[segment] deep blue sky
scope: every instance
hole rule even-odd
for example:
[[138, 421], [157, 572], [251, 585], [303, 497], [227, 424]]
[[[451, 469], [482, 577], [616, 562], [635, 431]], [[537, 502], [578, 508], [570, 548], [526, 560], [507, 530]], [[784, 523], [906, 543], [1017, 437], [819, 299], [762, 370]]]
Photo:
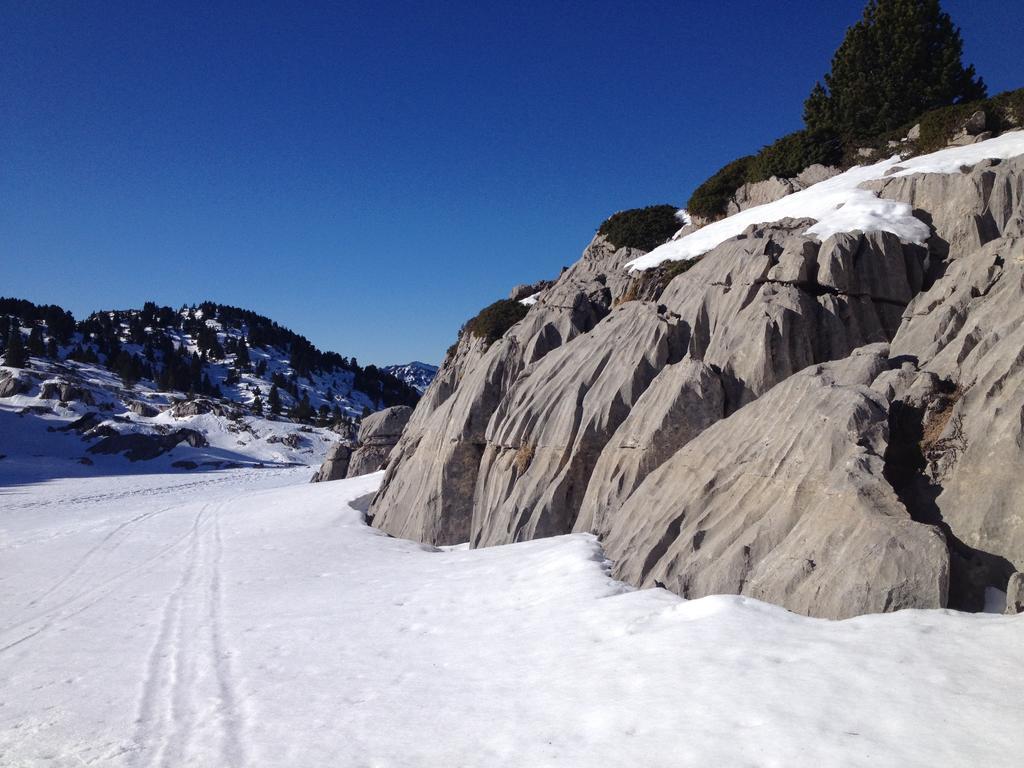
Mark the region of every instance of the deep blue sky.
[[[67, 307], [80, 317], [95, 309], [136, 306], [149, 299], [173, 305], [211, 299], [257, 310], [306, 335], [319, 346], [380, 364], [415, 359], [438, 362], [464, 320], [520, 282], [552, 276], [577, 257], [602, 219], [616, 210], [659, 202], [683, 203], [695, 185], [722, 164], [800, 126], [801, 100], [824, 71], [847, 26], [859, 18], [863, 0], [771, 2], [581, 3], [254, 3], [34, 2], [0, 1], [0, 292]], [[994, 92], [1024, 85], [1024, 14], [1017, 0], [945, 0], [965, 36], [966, 53]]]

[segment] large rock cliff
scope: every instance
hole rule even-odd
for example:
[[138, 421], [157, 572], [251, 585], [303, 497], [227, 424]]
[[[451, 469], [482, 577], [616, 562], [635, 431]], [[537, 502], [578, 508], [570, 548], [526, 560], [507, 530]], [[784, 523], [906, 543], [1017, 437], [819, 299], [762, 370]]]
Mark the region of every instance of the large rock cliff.
[[1024, 455], [1024, 331], [1020, 331], [1024, 312], [1024, 158], [985, 163], [950, 174], [920, 174], [869, 183], [880, 196], [908, 203], [932, 231], [926, 246], [910, 245], [885, 232], [838, 234], [821, 242], [806, 234], [808, 219], [760, 224], [721, 244], [682, 273], [630, 274], [623, 266], [639, 253], [596, 237], [577, 263], [541, 292], [525, 317], [493, 344], [465, 333], [417, 408], [392, 455], [385, 480], [371, 507], [375, 525], [390, 533], [440, 544], [493, 545], [574, 531], [598, 534], [622, 579], [638, 585], [661, 585], [689, 597], [725, 591], [752, 595], [806, 614], [832, 618], [907, 607], [980, 607], [987, 585], [1005, 589], [1011, 573], [1024, 569], [1024, 482], [1018, 470]]

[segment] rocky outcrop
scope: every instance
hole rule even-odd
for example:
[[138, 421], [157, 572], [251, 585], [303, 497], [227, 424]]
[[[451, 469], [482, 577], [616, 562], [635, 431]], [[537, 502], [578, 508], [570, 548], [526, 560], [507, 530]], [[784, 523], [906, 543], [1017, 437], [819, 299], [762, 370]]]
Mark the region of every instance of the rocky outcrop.
[[885, 345], [876, 345], [839, 362], [814, 366], [790, 378], [753, 403], [705, 430], [650, 475], [598, 532], [619, 578], [645, 587], [660, 584], [687, 598], [719, 593], [747, 594], [808, 615], [836, 618], [908, 607], [945, 606], [948, 577], [948, 556], [944, 539], [939, 530], [914, 522], [883, 475], [889, 403], [867, 385], [888, 365]]
[[412, 413], [412, 408], [405, 406], [394, 406], [368, 415], [362, 420], [358, 435], [358, 448], [352, 453], [346, 476], [353, 477], [378, 471], [386, 465], [388, 457], [400, 438]]
[[[686, 356], [713, 369], [723, 394], [718, 418], [748, 402], [786, 377], [812, 363], [844, 356], [862, 344], [890, 339], [897, 328], [902, 307], [894, 297], [909, 298], [911, 288], [920, 288], [922, 255], [882, 236], [855, 237], [829, 248], [821, 257], [840, 266], [843, 260], [874, 265], [879, 276], [898, 266], [889, 286], [880, 277], [866, 284], [823, 286], [815, 282], [820, 244], [800, 235], [808, 221], [751, 229], [742, 237], [725, 244], [673, 282], [661, 297], [662, 304], [627, 301], [630, 282], [622, 267], [636, 252], [610, 250], [600, 237], [505, 337], [484, 351], [464, 338], [415, 413], [373, 506], [375, 524], [394, 534], [446, 545], [469, 539], [479, 546], [574, 530], [594, 468], [607, 442], [662, 367]], [[669, 355], [636, 348], [632, 339], [652, 344], [644, 324], [672, 329]], [[635, 481], [650, 469], [641, 462]], [[637, 349], [636, 359], [622, 352]]]
[[128, 401], [128, 407], [130, 411], [140, 416], [147, 417], [154, 417], [159, 414], [159, 410], [156, 408], [144, 402], [136, 400]]
[[94, 411], [90, 411], [66, 425], [57, 429], [57, 431], [64, 432], [74, 431], [80, 434], [84, 434], [94, 429], [106, 419], [99, 413]]
[[[906, 300], [922, 286], [923, 249], [904, 245], [888, 233], [842, 236], [820, 243], [802, 234], [809, 222], [788, 220], [776, 224], [749, 228], [744, 234], [717, 247], [692, 268], [672, 281], [659, 300], [691, 327], [688, 356], [702, 361], [719, 371], [726, 394], [726, 411], [731, 412], [755, 399], [788, 376], [815, 363], [841, 358], [864, 344], [889, 341], [896, 332]], [[865, 277], [851, 278], [850, 271]]]
[[608, 516], [617, 512], [645, 477], [656, 469], [687, 443], [724, 416], [725, 398], [723, 387], [716, 371], [701, 361], [685, 359], [661, 370], [610, 439], [601, 453], [587, 486], [587, 491], [574, 527], [577, 532], [604, 530]]
[[[582, 529], [577, 523], [597, 462], [608, 443], [660, 370], [683, 359], [703, 363], [721, 394], [707, 423], [730, 413], [807, 365], [844, 356], [865, 343], [886, 341], [895, 333], [903, 307], [898, 300], [920, 286], [922, 253], [881, 235], [855, 237], [823, 247], [801, 234], [809, 221], [789, 222], [754, 229], [723, 245], [670, 283], [658, 303], [626, 301], [611, 312], [611, 305], [627, 296], [629, 281], [622, 269], [631, 252], [611, 252], [597, 239], [581, 262], [566, 272], [519, 324], [489, 349], [473, 351], [464, 338], [415, 413], [371, 509], [375, 524], [392, 534], [445, 544], [468, 540], [478, 546]], [[651, 452], [633, 468], [602, 465], [600, 476], [630, 473], [637, 484], [663, 457]], [[842, 280], [841, 265], [868, 265], [874, 279], [853, 283]], [[819, 258], [829, 267], [822, 271], [835, 285], [817, 284]], [[595, 253], [602, 253], [614, 281], [601, 271]], [[639, 412], [635, 419], [656, 424], [661, 416]], [[600, 514], [588, 504], [587, 519]], [[652, 412], [662, 404], [651, 397]], [[595, 484], [594, 500], [603, 493]]]
[[40, 399], [57, 400], [64, 402], [78, 401], [88, 405], [95, 405], [91, 391], [62, 380], [44, 382], [40, 387]]
[[954, 545], [955, 606], [981, 610], [985, 586], [1004, 587], [1011, 573], [1024, 569], [1024, 479], [1019, 469], [1024, 463], [1024, 388], [1024, 243], [1024, 237], [1010, 237], [997, 239], [951, 263], [945, 276], [910, 304], [903, 324], [892, 345], [893, 355], [914, 361], [916, 376], [909, 376], [900, 425], [908, 453], [902, 460], [899, 488], [920, 517], [946, 528]]
[[460, 342], [457, 350], [445, 360], [437, 377], [425, 394], [392, 454], [383, 482], [369, 509], [375, 525], [393, 535], [446, 544], [468, 541], [473, 496], [486, 425], [503, 392], [521, 369], [520, 344], [516, 333], [521, 323], [487, 349], [482, 339], [466, 335]]
[[1021, 203], [1024, 198], [1024, 156], [1002, 161], [986, 160], [958, 174], [915, 174], [866, 182], [863, 186], [874, 191], [884, 198], [907, 202], [914, 208], [916, 215], [930, 225], [932, 235], [928, 243], [933, 262], [944, 260], [951, 261], [974, 252], [984, 244], [1004, 235], [1022, 233], [1024, 214]]
[[443, 363], [437, 376], [420, 401], [399, 443], [392, 452], [384, 481], [370, 508], [375, 525], [392, 534], [446, 545], [469, 541], [477, 475], [485, 446], [487, 425], [499, 403], [525, 369], [573, 339], [589, 333], [622, 297], [631, 282], [623, 265], [642, 254], [639, 250], [612, 247], [603, 236], [596, 236], [578, 261], [562, 273], [554, 285], [546, 289], [524, 318], [491, 346], [471, 334], [464, 334]]
[[746, 209], [769, 203], [834, 176], [841, 172], [839, 168], [815, 164], [807, 168], [795, 177], [789, 178], [772, 177], [763, 181], [747, 183], [738, 188], [727, 205], [726, 215], [732, 215]]
[[546, 280], [542, 280], [529, 284], [519, 284], [513, 287], [508, 298], [517, 302], [537, 294], [551, 286], [554, 281]]
[[975, 608], [986, 587], [1006, 588], [1012, 572], [1022, 570], [1022, 486], [1013, 475], [1022, 462], [1024, 395], [1019, 394], [1022, 334], [1024, 161], [1019, 158], [953, 173], [888, 178], [870, 184], [882, 196], [908, 202], [933, 231], [926, 246], [907, 245], [891, 234], [851, 232], [820, 241], [805, 235], [810, 220], [755, 225], [683, 269], [664, 269], [647, 282], [621, 270], [630, 255], [596, 238], [580, 260], [540, 295], [525, 317], [492, 346], [465, 336], [449, 356], [398, 444], [370, 513], [385, 532], [438, 544], [492, 545], [575, 530], [598, 533], [622, 578], [639, 585], [660, 584], [687, 596], [726, 592], [755, 595], [809, 615], [835, 617], [915, 606]]
[[1006, 613], [1012, 615], [1024, 613], [1024, 573], [1020, 572], [1016, 572], [1010, 576], [1008, 581], [1006, 593]]
[[211, 413], [218, 416], [226, 416], [227, 412], [220, 404], [201, 398], [196, 398], [177, 402], [166, 411], [175, 418], [181, 418]]
[[300, 447], [306, 439], [298, 432], [293, 432], [285, 435], [272, 434], [265, 439], [268, 444], [281, 444], [294, 449]]
[[647, 303], [631, 302], [617, 308], [590, 333], [554, 351], [524, 373], [501, 401], [485, 434], [486, 445], [479, 470], [470, 540], [475, 547], [570, 532], [601, 450], [660, 369], [683, 358], [689, 331], [675, 318]]
[[88, 452], [96, 454], [123, 454], [130, 462], [150, 460], [164, 454], [183, 442], [193, 447], [203, 447], [207, 445], [205, 437], [197, 431], [183, 428], [164, 434], [150, 434], [130, 433], [109, 435], [88, 448]]
[[8, 370], [0, 370], [0, 398], [6, 398], [25, 393], [31, 388], [31, 383], [27, 376], [19, 373], [13, 373]]
[[977, 110], [969, 116], [962, 126], [961, 130], [954, 135], [947, 143], [951, 146], [962, 146], [979, 142], [992, 137], [992, 132], [987, 129], [988, 120], [984, 110]]
[[337, 442], [331, 446], [322, 465], [312, 478], [310, 482], [323, 482], [343, 479], [347, 477], [348, 470], [352, 453], [352, 447], [342, 442]]

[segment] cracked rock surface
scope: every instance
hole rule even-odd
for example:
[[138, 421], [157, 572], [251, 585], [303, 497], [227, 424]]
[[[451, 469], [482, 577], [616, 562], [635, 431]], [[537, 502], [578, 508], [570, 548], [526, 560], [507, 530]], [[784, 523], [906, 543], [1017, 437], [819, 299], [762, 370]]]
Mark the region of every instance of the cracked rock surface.
[[887, 366], [887, 346], [874, 344], [841, 361], [813, 366], [793, 376], [729, 418], [712, 425], [646, 478], [599, 534], [619, 578], [641, 586], [662, 585], [686, 598], [725, 593], [742, 594], [773, 602], [800, 613], [829, 618], [914, 607], [931, 608], [944, 606], [948, 584], [948, 554], [941, 531], [914, 522], [883, 475], [889, 403], [867, 385]]

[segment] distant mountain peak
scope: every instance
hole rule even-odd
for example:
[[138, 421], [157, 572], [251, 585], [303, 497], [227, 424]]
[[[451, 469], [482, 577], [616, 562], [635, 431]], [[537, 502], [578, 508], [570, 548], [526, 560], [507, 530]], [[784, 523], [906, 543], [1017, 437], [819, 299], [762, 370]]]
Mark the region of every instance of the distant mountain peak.
[[437, 373], [439, 367], [416, 360], [408, 363], [385, 366], [381, 370], [404, 382], [422, 395], [433, 380]]

